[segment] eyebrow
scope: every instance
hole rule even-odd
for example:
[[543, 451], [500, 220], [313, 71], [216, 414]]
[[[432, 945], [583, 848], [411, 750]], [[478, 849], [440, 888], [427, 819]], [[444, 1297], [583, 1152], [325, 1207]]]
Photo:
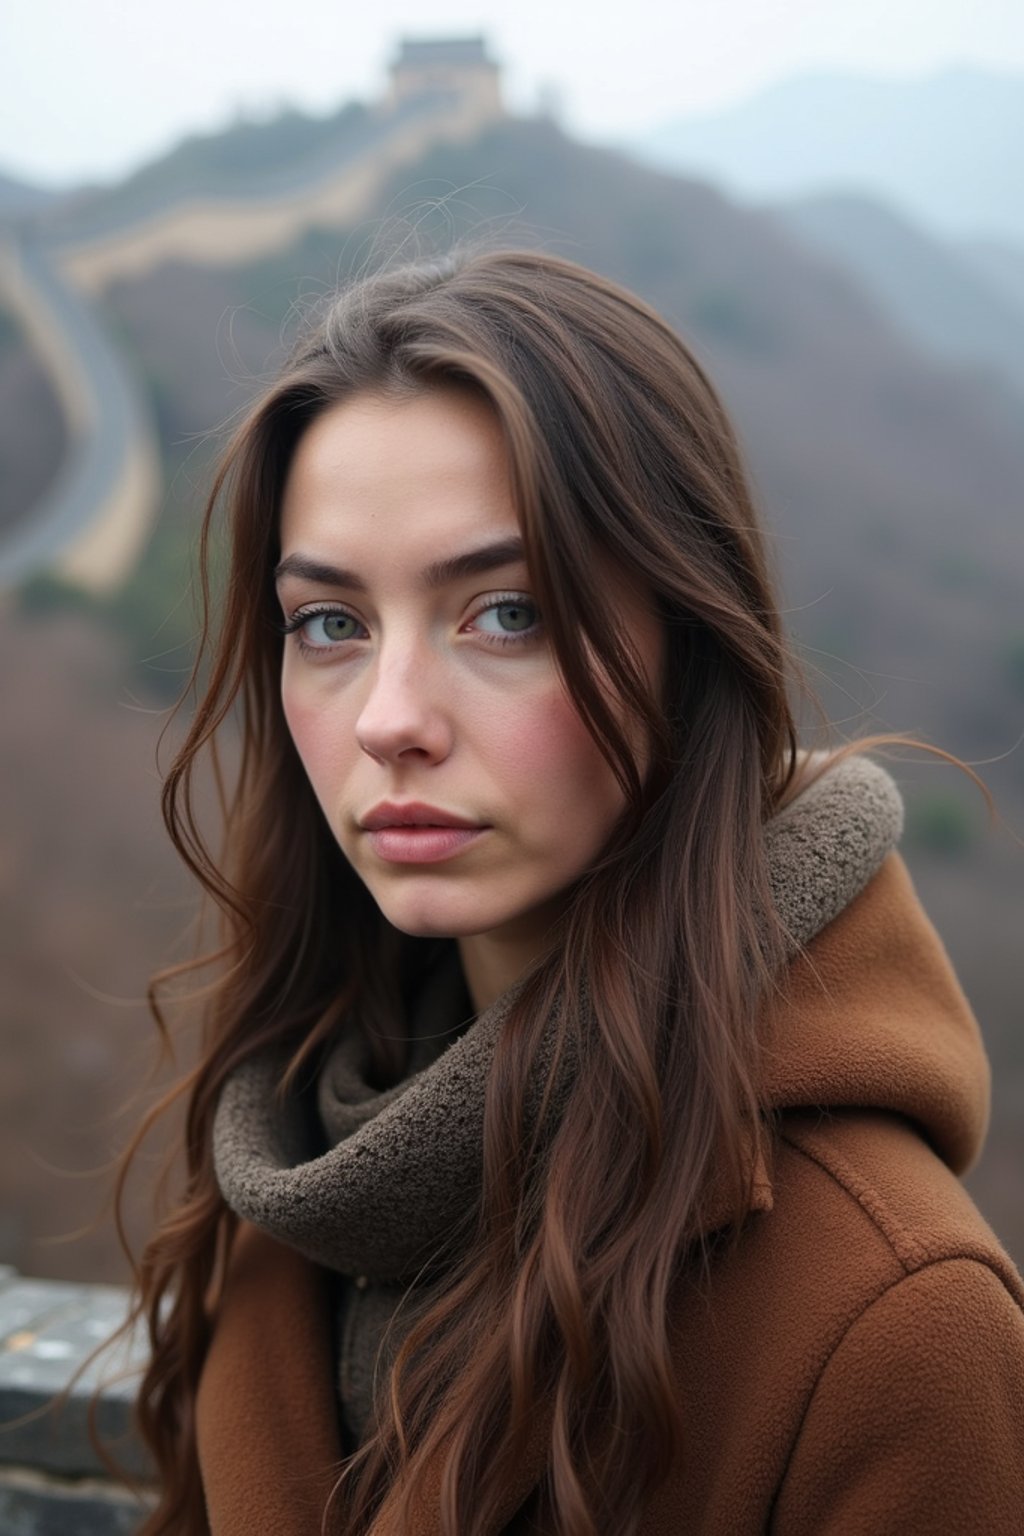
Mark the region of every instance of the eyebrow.
[[[503, 540], [433, 562], [422, 573], [423, 584], [428, 588], [437, 588], [459, 579], [486, 573], [504, 566], [522, 562], [525, 558], [522, 540], [516, 535]], [[275, 568], [275, 584], [290, 575], [316, 584], [333, 586], [361, 592], [367, 591], [367, 583], [357, 572], [329, 564], [297, 552], [282, 559]]]

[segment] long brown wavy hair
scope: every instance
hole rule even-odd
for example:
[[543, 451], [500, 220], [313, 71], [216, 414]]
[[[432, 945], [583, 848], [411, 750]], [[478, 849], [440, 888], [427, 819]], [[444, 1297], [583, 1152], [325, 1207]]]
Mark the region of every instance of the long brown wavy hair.
[[[769, 890], [762, 825], [807, 779], [792, 715], [793, 662], [784, 637], [763, 535], [726, 410], [691, 350], [653, 310], [632, 294], [570, 261], [524, 251], [461, 252], [364, 277], [326, 307], [229, 444], [203, 522], [200, 560], [205, 614], [187, 734], [164, 783], [164, 812], [171, 839], [223, 916], [197, 1065], [152, 1109], [124, 1154], [116, 1189], [118, 1221], [127, 1167], [155, 1119], [184, 1100], [184, 1189], [141, 1253], [130, 1320], [145, 1319], [151, 1350], [135, 1413], [159, 1474], [159, 1501], [142, 1536], [207, 1532], [192, 1413], [220, 1274], [237, 1223], [218, 1190], [211, 1150], [212, 1120], [224, 1080], [248, 1056], [274, 1043], [290, 1055], [282, 1095], [311, 1073], [341, 1029], [364, 1030], [380, 1081], [398, 1081], [405, 1063], [370, 1025], [388, 1005], [387, 977], [415, 974], [421, 942], [395, 934], [339, 851], [319, 810], [285, 725], [279, 694], [282, 643], [273, 583], [281, 493], [297, 441], [318, 413], [361, 392], [400, 394], [454, 384], [479, 392], [501, 423], [529, 569], [556, 663], [570, 695], [625, 791], [625, 810], [599, 860], [570, 891], [554, 944], [532, 972], [502, 1035], [486, 1090], [482, 1193], [471, 1245], [401, 1348], [366, 1442], [345, 1464], [323, 1527], [365, 1534], [386, 1497], [402, 1530], [432, 1480], [446, 1536], [490, 1532], [535, 1423], [547, 1424], [548, 1454], [537, 1506], [542, 1527], [569, 1536], [630, 1532], [685, 1440], [668, 1348], [669, 1297], [683, 1266], [702, 1256], [699, 1214], [713, 1168], [739, 1220], [748, 1207], [753, 1152], [769, 1133], [758, 1106], [758, 1009], [786, 957]], [[663, 621], [667, 664], [655, 694], [628, 639], [606, 623], [608, 562], [648, 593]], [[554, 1131], [542, 1143], [526, 1109], [529, 1072], [556, 997], [562, 1037], [578, 1062]], [[210, 851], [197, 811], [196, 774], [228, 730], [240, 735], [240, 755], [224, 793], [224, 855]], [[209, 572], [227, 523], [226, 571], [214, 596]], [[642, 774], [630, 742], [651, 743]], [[351, 920], [340, 926], [321, 917], [343, 907]]]

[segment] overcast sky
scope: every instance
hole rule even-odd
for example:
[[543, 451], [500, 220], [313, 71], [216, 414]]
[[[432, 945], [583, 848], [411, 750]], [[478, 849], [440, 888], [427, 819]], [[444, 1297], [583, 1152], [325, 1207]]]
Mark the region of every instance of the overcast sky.
[[507, 99], [513, 110], [532, 111], [541, 89], [556, 88], [565, 126], [586, 138], [619, 140], [686, 113], [728, 105], [766, 85], [806, 71], [838, 68], [858, 74], [917, 77], [952, 64], [975, 64], [1024, 75], [1024, 3], [1019, 0], [631, 0], [621, 8], [573, 0], [303, 0], [297, 4], [263, 0], [6, 0], [0, 31], [0, 170], [49, 184], [119, 175], [191, 131], [218, 128], [241, 112], [259, 116], [287, 103], [322, 113], [353, 97], [367, 100], [381, 93], [397, 38], [484, 32], [504, 72]]

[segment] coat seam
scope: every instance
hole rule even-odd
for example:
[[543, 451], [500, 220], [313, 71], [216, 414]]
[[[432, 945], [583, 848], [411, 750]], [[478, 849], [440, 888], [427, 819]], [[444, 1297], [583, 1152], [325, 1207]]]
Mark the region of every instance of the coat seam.
[[929, 1254], [906, 1230], [871, 1183], [859, 1176], [851, 1164], [833, 1149], [825, 1156], [795, 1140], [783, 1130], [779, 1134], [786, 1145], [817, 1167], [862, 1210], [907, 1275], [951, 1255]]

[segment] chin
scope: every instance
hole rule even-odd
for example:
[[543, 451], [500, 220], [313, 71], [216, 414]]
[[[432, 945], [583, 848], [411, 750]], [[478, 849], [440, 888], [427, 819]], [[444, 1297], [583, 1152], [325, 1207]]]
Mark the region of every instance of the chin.
[[411, 937], [424, 938], [441, 938], [456, 939], [463, 936], [462, 930], [436, 915], [412, 914], [391, 910], [382, 906], [380, 909], [390, 926]]
[[480, 908], [465, 901], [448, 902], [431, 893], [395, 897], [394, 893], [372, 893], [382, 914], [391, 926], [412, 937], [457, 939], [480, 929]]
[[435, 888], [416, 893], [372, 892], [382, 914], [393, 927], [413, 937], [461, 939], [492, 931], [514, 921], [521, 915], [523, 908], [510, 906], [505, 903], [491, 905], [463, 891], [452, 899], [446, 899], [444, 894]]
[[494, 922], [482, 921], [479, 913], [472, 917], [468, 915], [447, 917], [441, 913], [411, 913], [389, 910], [382, 906], [381, 911], [391, 926], [411, 937], [457, 940], [488, 932], [503, 925], [501, 916]]

